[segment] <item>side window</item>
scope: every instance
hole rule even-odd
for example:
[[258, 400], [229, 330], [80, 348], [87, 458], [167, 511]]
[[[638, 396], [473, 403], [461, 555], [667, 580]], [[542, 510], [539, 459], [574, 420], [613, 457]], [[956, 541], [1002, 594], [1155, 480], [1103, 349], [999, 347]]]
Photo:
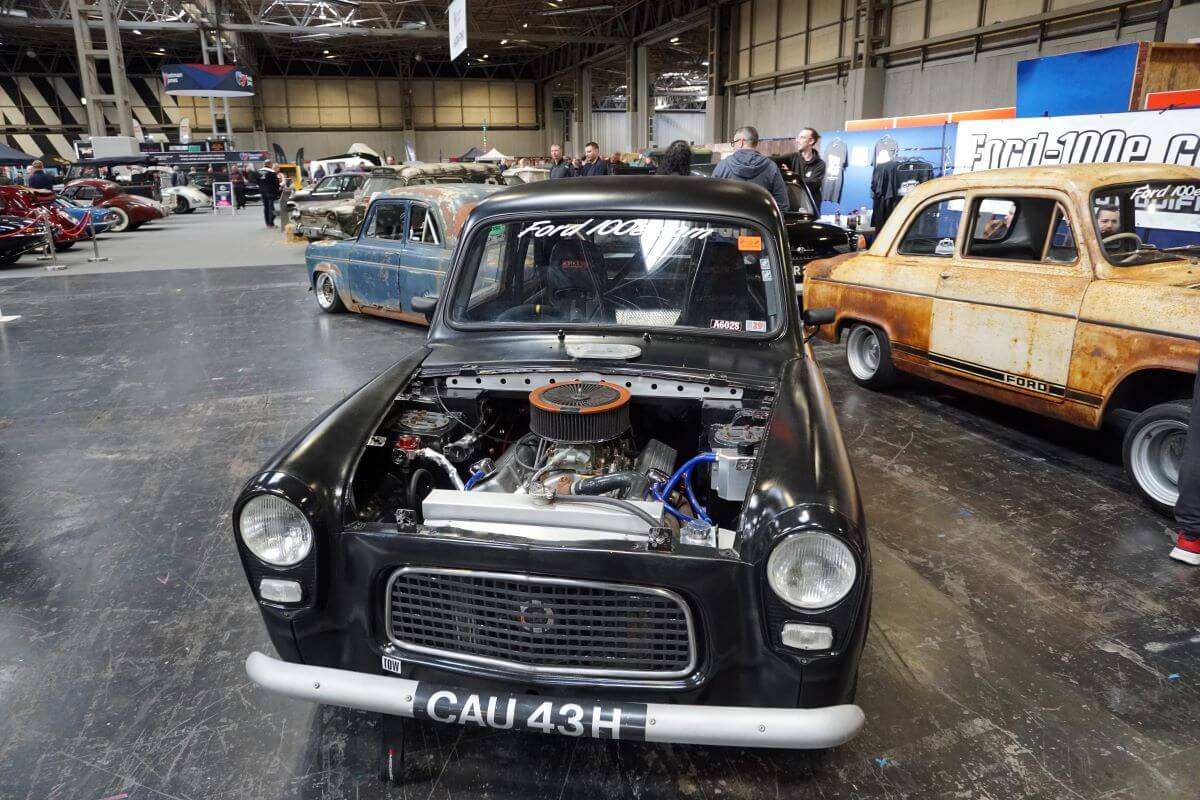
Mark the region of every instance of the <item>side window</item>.
[[94, 187], [88, 186], [81, 186], [78, 187], [75, 195], [76, 199], [83, 200], [92, 200], [97, 196], [98, 192]]
[[404, 232], [404, 205], [400, 203], [385, 203], [376, 206], [367, 235], [370, 238], [386, 240], [403, 240]]
[[1054, 223], [1052, 229], [1051, 238], [1046, 251], [1046, 260], [1053, 262], [1072, 263], [1077, 260], [1077, 247], [1065, 208], [1060, 204], [1056, 206]]
[[951, 257], [954, 253], [959, 225], [964, 207], [964, 197], [956, 197], [939, 200], [924, 207], [913, 220], [901, 239], [899, 250], [900, 254], [945, 257]]
[[321, 192], [332, 192], [337, 191], [337, 187], [340, 180], [339, 176], [329, 176], [321, 180], [314, 189], [314, 193]]
[[983, 197], [974, 202], [973, 217], [970, 228], [972, 234], [965, 250], [966, 257], [994, 260], [1042, 261], [1047, 252], [1048, 244], [1058, 222], [1058, 205], [1053, 199], [1036, 197]]
[[409, 241], [433, 244], [440, 244], [441, 242], [435, 219], [426, 206], [414, 202], [410, 207], [409, 222]]
[[504, 225], [494, 225], [489, 231], [474, 284], [472, 298], [473, 302], [494, 297], [499, 290], [503, 273], [504, 262], [507, 256], [507, 241]]

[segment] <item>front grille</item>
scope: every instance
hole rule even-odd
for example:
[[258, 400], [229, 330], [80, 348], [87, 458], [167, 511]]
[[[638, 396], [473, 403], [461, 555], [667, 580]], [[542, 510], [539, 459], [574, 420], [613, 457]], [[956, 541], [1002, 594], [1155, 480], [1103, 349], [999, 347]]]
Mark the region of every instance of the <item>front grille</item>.
[[674, 678], [688, 675], [696, 665], [695, 640], [690, 612], [684, 600], [669, 590], [563, 579], [449, 569], [403, 568], [394, 573], [388, 585], [388, 636], [400, 649], [531, 674]]

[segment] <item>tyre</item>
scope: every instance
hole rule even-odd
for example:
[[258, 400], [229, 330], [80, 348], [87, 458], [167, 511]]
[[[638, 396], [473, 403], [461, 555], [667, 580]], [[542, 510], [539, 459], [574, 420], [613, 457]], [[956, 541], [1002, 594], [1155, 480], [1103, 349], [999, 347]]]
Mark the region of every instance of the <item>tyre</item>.
[[324, 313], [340, 313], [346, 310], [338, 292], [334, 276], [327, 272], [319, 272], [314, 279], [314, 288], [317, 304]]
[[1156, 405], [1140, 413], [1130, 424], [1125, 434], [1122, 451], [1125, 470], [1139, 493], [1148, 504], [1164, 515], [1171, 516], [1179, 495], [1178, 481], [1190, 415], [1190, 402], [1178, 401]]
[[862, 323], [856, 323], [850, 328], [846, 343], [846, 361], [853, 380], [861, 386], [874, 390], [886, 389], [895, 383], [897, 375], [892, 359], [890, 344], [886, 333], [874, 326]]
[[188, 213], [192, 210], [190, 204], [186, 198], [181, 195], [177, 195], [175, 199], [175, 213], [180, 214]]
[[109, 210], [113, 213], [115, 220], [110, 230], [117, 233], [124, 232], [130, 229], [130, 219], [129, 215], [125, 210], [118, 207], [111, 207]]
[[8, 255], [0, 257], [0, 268], [11, 266], [17, 263], [21, 256], [21, 254], [20, 253], [13, 255]]

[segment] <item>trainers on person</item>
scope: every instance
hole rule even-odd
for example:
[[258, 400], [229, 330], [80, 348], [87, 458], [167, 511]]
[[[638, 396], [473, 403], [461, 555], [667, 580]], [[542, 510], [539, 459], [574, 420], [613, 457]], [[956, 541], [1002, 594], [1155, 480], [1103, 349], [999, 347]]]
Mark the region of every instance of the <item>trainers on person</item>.
[[1200, 535], [1186, 533], [1180, 529], [1176, 545], [1170, 553], [1170, 558], [1195, 566], [1200, 566]]

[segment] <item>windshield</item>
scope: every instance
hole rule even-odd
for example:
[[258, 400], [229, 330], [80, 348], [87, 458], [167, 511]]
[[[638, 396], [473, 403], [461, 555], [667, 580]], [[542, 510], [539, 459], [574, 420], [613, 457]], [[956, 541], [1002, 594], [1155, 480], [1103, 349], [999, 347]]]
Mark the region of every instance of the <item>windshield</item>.
[[359, 196], [371, 197], [376, 193], [399, 187], [404, 185], [403, 181], [398, 177], [390, 176], [373, 176], [367, 179], [359, 191]]
[[1092, 195], [1093, 215], [1098, 235], [1108, 261], [1117, 266], [1133, 266], [1200, 258], [1200, 181], [1150, 181], [1134, 184], [1102, 188]]
[[493, 327], [497, 324], [574, 324], [603, 327], [707, 329], [735, 335], [761, 335], [779, 330], [785, 315], [780, 297], [781, 269], [767, 236], [747, 226], [695, 219], [606, 216], [522, 220], [476, 229], [464, 253], [464, 265], [456, 284], [450, 317], [455, 322]]
[[812, 197], [799, 182], [786, 182], [790, 203], [790, 213], [818, 216], [813, 208]]

